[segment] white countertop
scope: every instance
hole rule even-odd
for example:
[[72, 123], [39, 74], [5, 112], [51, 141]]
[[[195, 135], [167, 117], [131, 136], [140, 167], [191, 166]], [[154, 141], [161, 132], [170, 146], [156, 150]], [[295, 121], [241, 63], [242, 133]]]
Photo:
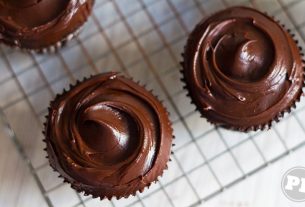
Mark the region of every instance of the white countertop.
[[[0, 206], [9, 207], [42, 207], [46, 206], [63, 207], [91, 207], [96, 206], [129, 207], [168, 206], [185, 207], [218, 191], [245, 176], [254, 173], [205, 203], [201, 206], [221, 207], [304, 206], [304, 204], [291, 202], [281, 192], [281, 177], [290, 167], [305, 166], [304, 154], [305, 146], [287, 156], [283, 155], [305, 142], [305, 100], [300, 103], [296, 110], [267, 132], [257, 133], [236, 133], [222, 129], [217, 129], [199, 116], [199, 112], [194, 112], [194, 108], [182, 87], [179, 63], [187, 35], [198, 21], [207, 15], [231, 5], [243, 5], [254, 6], [273, 15], [292, 30], [298, 40], [300, 46], [304, 46], [305, 6], [304, 0], [134, 0], [96, 0], [93, 18], [90, 18], [77, 40], [73, 40], [57, 54], [35, 55], [10, 49], [4, 46], [0, 46], [0, 106], [16, 135], [16, 139], [11, 139], [4, 129], [0, 129]], [[42, 129], [47, 106], [54, 96], [76, 80], [103, 71], [115, 70], [131, 76], [153, 90], [168, 108], [176, 137], [174, 151], [169, 167], [162, 178], [148, 190], [127, 199], [100, 202], [76, 193], [51, 170], [45, 157]], [[261, 170], [256, 170], [276, 160], [276, 162]]]

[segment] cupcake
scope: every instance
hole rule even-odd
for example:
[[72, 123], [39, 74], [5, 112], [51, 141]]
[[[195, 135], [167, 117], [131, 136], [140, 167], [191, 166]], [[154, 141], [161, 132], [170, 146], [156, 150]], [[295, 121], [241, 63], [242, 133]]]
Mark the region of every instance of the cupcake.
[[240, 7], [232, 7], [217, 13], [200, 22], [191, 33], [184, 50], [182, 66], [183, 81], [185, 82], [190, 97], [200, 113], [210, 122], [223, 127], [240, 131], [246, 131], [267, 128], [271, 126], [272, 121], [276, 121], [292, 108], [301, 96], [304, 83], [304, 67], [300, 50], [295, 41], [286, 29], [272, 18], [252, 8]]
[[69, 91], [57, 96], [50, 106], [44, 133], [48, 158], [51, 166], [77, 191], [96, 197], [111, 199], [113, 197], [121, 198], [133, 195], [138, 191], [142, 191], [159, 177], [167, 167], [171, 151], [172, 137], [172, 130], [167, 111], [156, 97], [135, 82], [116, 73], [104, 73], [90, 78], [73, 86]]
[[68, 41], [74, 37], [78, 30], [86, 21], [92, 10], [94, 0], [0, 0], [0, 42], [13, 47], [41, 52], [54, 51], [64, 45]]

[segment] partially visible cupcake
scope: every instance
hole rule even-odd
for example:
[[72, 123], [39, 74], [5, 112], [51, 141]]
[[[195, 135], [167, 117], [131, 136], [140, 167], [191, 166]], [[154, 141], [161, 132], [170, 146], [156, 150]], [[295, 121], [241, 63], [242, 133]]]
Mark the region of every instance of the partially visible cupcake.
[[289, 33], [277, 22], [272, 18], [252, 8], [240, 7], [232, 7], [217, 13], [200, 22], [190, 35], [183, 55], [184, 59], [182, 66], [183, 79], [193, 102], [204, 117], [210, 122], [223, 127], [241, 131], [255, 130], [270, 127], [272, 120], [276, 121], [292, 108], [301, 96], [304, 83], [304, 66], [300, 49]]
[[108, 199], [126, 197], [133, 195], [138, 191], [142, 192], [145, 187], [149, 186], [161, 176], [169, 160], [173, 135], [170, 121], [166, 110], [159, 100], [144, 88], [131, 80], [116, 73], [105, 73], [90, 78], [72, 87], [69, 91], [57, 96], [51, 104], [46, 124], [45, 134], [49, 161], [51, 166], [75, 189], [80, 192], [84, 191], [86, 195]]
[[84, 24], [91, 13], [94, 2], [94, 0], [0, 0], [0, 42], [1, 42], [10, 46], [40, 52], [54, 51], [59, 48], [68, 41], [74, 37], [80, 27]]

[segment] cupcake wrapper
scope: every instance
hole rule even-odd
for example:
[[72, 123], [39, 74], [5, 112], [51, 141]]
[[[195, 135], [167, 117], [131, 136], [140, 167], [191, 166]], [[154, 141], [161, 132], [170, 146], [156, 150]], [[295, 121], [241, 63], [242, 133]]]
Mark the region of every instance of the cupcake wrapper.
[[[54, 44], [50, 46], [44, 48], [38, 49], [34, 49], [20, 48], [15, 46], [14, 48], [19, 49], [22, 51], [33, 52], [31, 53], [42, 54], [50, 54], [55, 53], [59, 50], [63, 48], [72, 40], [78, 36], [84, 26], [83, 24], [82, 26], [73, 33], [70, 34], [61, 40]], [[85, 21], [84, 25], [86, 23]]]
[[[166, 164], [165, 168], [156, 173], [156, 179], [149, 183], [145, 186], [141, 188], [135, 189], [136, 188], [131, 188], [125, 191], [124, 194], [120, 195], [108, 194], [101, 195], [95, 192], [88, 189], [83, 188], [82, 183], [78, 182], [71, 182], [63, 176], [60, 174], [52, 160], [53, 159], [50, 159], [47, 147], [43, 148], [47, 153], [46, 157], [49, 161], [50, 166], [52, 167], [53, 171], [59, 173], [59, 178], [62, 178], [64, 183], [66, 183], [70, 184], [71, 188], [75, 189], [78, 193], [84, 193], [85, 196], [91, 196], [94, 198], [100, 198], [100, 200], [106, 199], [110, 200], [113, 198], [119, 199], [125, 197], [123, 198], [127, 198], [132, 195], [135, 196], [137, 192], [142, 193], [145, 189], [150, 187], [152, 183], [154, 183], [158, 182], [161, 177], [162, 177], [165, 170], [168, 170], [168, 164]], [[50, 102], [50, 106], [48, 108], [48, 115], [45, 116], [44, 128], [43, 132], [42, 132], [45, 138], [43, 140], [46, 144], [47, 146], [46, 133], [46, 129], [49, 115], [51, 111], [51, 105], [60, 97], [64, 95], [69, 91], [76, 87], [79, 84], [93, 77], [93, 75], [92, 75], [88, 78], [86, 77], [81, 80], [77, 80], [75, 84], [70, 84], [68, 90], [64, 89], [62, 93], [55, 96], [54, 100]], [[167, 113], [168, 118], [170, 114], [164, 105], [162, 101], [159, 100], [158, 96], [156, 96], [153, 92], [153, 90], [147, 90], [145, 85], [141, 84], [140, 83], [139, 81], [135, 81], [131, 78], [128, 78], [132, 81], [142, 87], [147, 91], [151, 93], [162, 105], [164, 109]], [[171, 121], [169, 119], [168, 125], [170, 128], [173, 135], [173, 130]], [[172, 161], [170, 157], [174, 154], [172, 150], [169, 157], [167, 163]], [[176, 136], [172, 135], [172, 139], [174, 142], [175, 137]], [[172, 147], [176, 146], [175, 145], [172, 141]]]
[[[208, 119], [204, 116], [202, 115], [201, 111], [195, 103], [191, 95], [190, 96], [190, 91], [191, 91], [187, 83], [184, 72], [184, 60], [185, 58], [184, 53], [181, 54], [182, 58], [182, 62], [181, 60], [180, 64], [182, 68], [180, 72], [182, 76], [181, 80], [184, 84], [183, 88], [188, 91], [187, 92], [187, 96], [191, 99], [191, 104], [195, 105], [195, 111], [199, 112], [200, 113], [202, 118], [206, 118], [207, 121], [217, 127], [222, 127], [231, 130], [235, 131], [246, 132], [262, 130], [269, 130], [272, 126], [275, 123], [279, 122], [284, 116], [288, 114], [295, 108], [296, 108], [296, 103], [298, 103], [303, 95], [304, 95], [303, 88], [305, 88], [305, 62], [303, 50], [301, 46], [299, 46], [299, 43], [295, 36], [291, 31], [289, 28], [288, 30], [284, 24], [283, 24], [278, 20], [276, 20], [274, 16], [271, 16], [278, 24], [282, 26], [282, 28], [286, 30], [297, 45], [299, 49], [300, 56], [302, 57], [303, 69], [303, 85], [300, 89], [296, 98], [292, 104], [272, 118], [268, 122], [253, 126], [249, 127], [245, 127], [225, 126], [219, 123], [213, 122], [214, 121]], [[198, 23], [195, 27], [195, 29], [198, 25]], [[267, 13], [264, 14], [268, 15]], [[185, 45], [184, 50], [186, 47]], [[189, 41], [188, 39], [187, 42]]]
[[29, 50], [32, 52], [38, 53], [38, 54], [55, 53], [60, 49], [67, 45], [68, 41], [69, 42], [77, 36], [78, 36], [79, 32], [78, 30], [77, 32], [70, 34], [65, 38], [63, 40], [56, 43], [55, 44], [45, 48], [36, 50]]
[[[85, 25], [88, 21], [88, 20], [89, 15], [85, 21], [84, 21], [82, 25], [81, 25], [73, 32], [69, 34], [61, 40], [52, 45], [45, 47], [37, 49], [35, 49], [25, 48], [14, 45], [13, 45], [2, 43], [14, 49], [22, 51], [35, 53], [40, 54], [46, 54], [51, 53], [49, 54], [55, 53], [62, 48], [69, 42], [79, 35], [79, 34]], [[16, 40], [13, 42], [18, 42], [18, 40]]]

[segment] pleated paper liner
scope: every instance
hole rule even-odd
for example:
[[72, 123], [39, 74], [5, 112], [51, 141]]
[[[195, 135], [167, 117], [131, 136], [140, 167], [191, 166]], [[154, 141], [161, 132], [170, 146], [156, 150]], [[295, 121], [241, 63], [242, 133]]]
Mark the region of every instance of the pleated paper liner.
[[[222, 127], [230, 130], [244, 132], [254, 131], [261, 130], [267, 130], [271, 128], [273, 124], [278, 122], [285, 116], [283, 115], [289, 114], [295, 107], [296, 109], [296, 103], [299, 102], [303, 94], [303, 89], [305, 86], [305, 65], [304, 54], [302, 51], [302, 47], [299, 46], [299, 43], [295, 36], [291, 31], [290, 29], [286, 29], [285, 25], [283, 24], [278, 20], [276, 20], [272, 15], [271, 19], [272, 17], [276, 23], [277, 22], [284, 30], [286, 30], [298, 47], [300, 55], [302, 60], [303, 74], [302, 86], [299, 89], [296, 96], [294, 101], [283, 110], [278, 112], [275, 116], [271, 117], [269, 121], [252, 126], [249, 126], [245, 127], [229, 125], [222, 123], [217, 122], [212, 119], [210, 119], [204, 115], [204, 109], [199, 107], [200, 104], [196, 104], [196, 102], [192, 95], [191, 89], [186, 80], [186, 75], [184, 72], [187, 66], [185, 64], [185, 52], [181, 54], [182, 56], [182, 60], [180, 63], [182, 67], [181, 72], [182, 76], [181, 80], [184, 84], [184, 89], [188, 91], [187, 96], [191, 99], [190, 103], [195, 105], [196, 109], [194, 110], [200, 113], [202, 118], [206, 118], [207, 121], [212, 124], [218, 127]], [[199, 22], [194, 29], [193, 31], [197, 29], [200, 25], [199, 26]], [[188, 37], [187, 44], [191, 41]], [[187, 49], [185, 45], [184, 50]], [[264, 13], [267, 15], [269, 14]], [[211, 16], [214, 14], [210, 15]]]
[[[14, 49], [26, 52], [31, 52], [39, 54], [55, 53], [59, 50], [63, 48], [65, 46], [72, 40], [79, 35], [79, 34], [87, 22], [92, 12], [93, 11], [91, 10], [85, 20], [73, 31], [69, 34], [68, 34], [64, 37], [63, 38], [58, 40], [57, 42], [46, 46], [42, 46], [41, 48], [31, 48], [23, 46], [20, 44], [18, 39], [13, 40], [14, 44], [7, 43], [3, 41], [1, 43], [5, 45]], [[95, 1], [93, 1], [92, 6], [92, 10], [93, 8]]]
[[[46, 121], [44, 124], [45, 129], [44, 129], [43, 133], [45, 137], [44, 141], [47, 145], [45, 149], [44, 149], [47, 153], [47, 157], [49, 161], [50, 165], [54, 171], [59, 173], [58, 177], [63, 178], [63, 182], [70, 184], [72, 188], [76, 190], [77, 192], [82, 193], [87, 196], [91, 195], [93, 198], [108, 199], [116, 198], [117, 199], [123, 198], [127, 198], [132, 195], [135, 196], [137, 192], [142, 193], [145, 189], [150, 187], [152, 183], [157, 182], [162, 175], [163, 175], [164, 171], [168, 169], [167, 163], [171, 160], [169, 155], [166, 162], [166, 166], [160, 167], [157, 168], [155, 174], [155, 179], [149, 183], [145, 185], [137, 185], [136, 187], [132, 186], [124, 191], [125, 192], [109, 193], [105, 192], [101, 193], [94, 189], [94, 187], [90, 187], [90, 189], [82, 183], [76, 180], [72, 181], [68, 177], [70, 176], [62, 170], [62, 166], [59, 170], [56, 165], [53, 156], [52, 158], [53, 153], [50, 152], [51, 145], [48, 137], [46, 133], [47, 128], [49, 120], [49, 116], [52, 110], [51, 108], [54, 102], [60, 98], [64, 96], [70, 91], [80, 84], [81, 84], [96, 76], [90, 76], [89, 78], [85, 78], [79, 82], [79, 80], [73, 85], [71, 84], [69, 90], [65, 90], [60, 94], [56, 95], [55, 99], [50, 103], [50, 107], [48, 108], [49, 112], [46, 117]], [[172, 134], [171, 139], [175, 138], [173, 134], [172, 124], [169, 119], [169, 113], [166, 109], [164, 105], [157, 96], [153, 94], [153, 90], [147, 90], [145, 85], [138, 84], [140, 83], [135, 81], [131, 78], [127, 77], [128, 80], [132, 81], [135, 84], [143, 88], [155, 98], [162, 106], [162, 110], [166, 111], [166, 116], [168, 117], [167, 122], [167, 126], [171, 133]], [[170, 147], [174, 146], [171, 140], [171, 145]], [[113, 73], [119, 76], [123, 76], [116, 73]], [[170, 154], [173, 154], [172, 150]]]

